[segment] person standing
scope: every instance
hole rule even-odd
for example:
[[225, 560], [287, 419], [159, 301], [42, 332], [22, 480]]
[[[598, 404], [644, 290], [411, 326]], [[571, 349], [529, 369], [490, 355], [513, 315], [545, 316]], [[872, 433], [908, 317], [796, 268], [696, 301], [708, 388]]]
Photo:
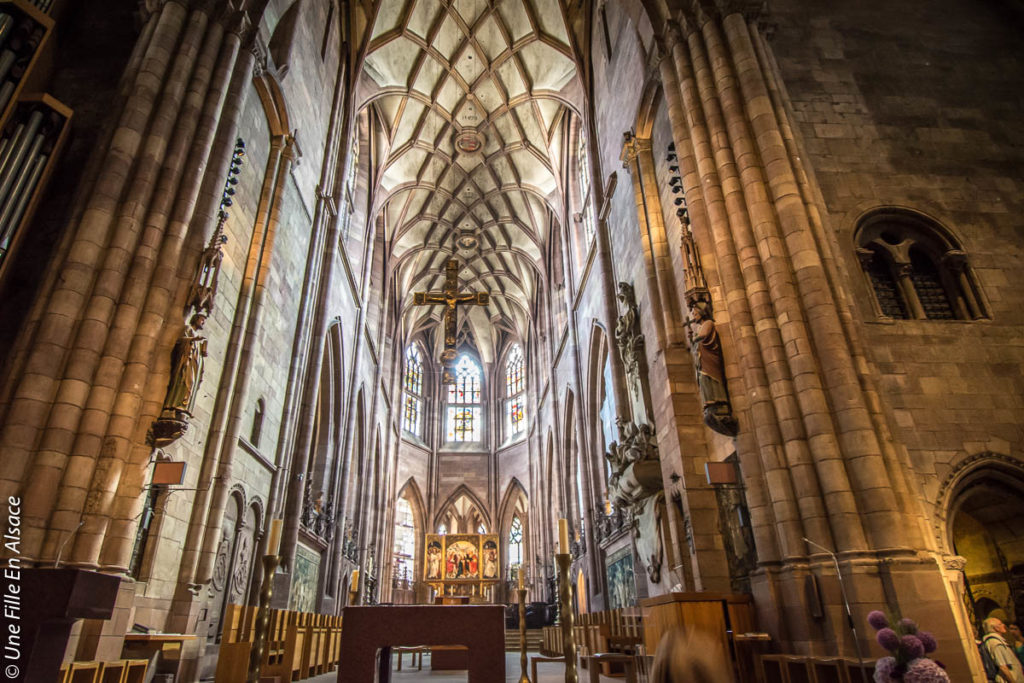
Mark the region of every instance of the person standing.
[[985, 632], [983, 643], [995, 662], [999, 670], [999, 678], [1006, 683], [1024, 683], [1024, 672], [1020, 661], [1006, 639], [1007, 627], [999, 618], [991, 617], [984, 620], [983, 627]]

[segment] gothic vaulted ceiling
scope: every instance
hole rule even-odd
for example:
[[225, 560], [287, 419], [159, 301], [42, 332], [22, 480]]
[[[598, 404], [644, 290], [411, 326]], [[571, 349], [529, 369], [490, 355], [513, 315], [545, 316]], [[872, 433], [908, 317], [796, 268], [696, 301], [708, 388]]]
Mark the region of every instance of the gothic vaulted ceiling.
[[412, 292], [441, 289], [445, 262], [454, 254], [461, 264], [460, 289], [491, 292], [490, 305], [461, 312], [485, 361], [492, 361], [497, 328], [526, 338], [532, 304], [544, 272], [542, 243], [563, 210], [562, 181], [564, 118], [570, 108], [577, 108], [581, 93], [576, 58], [563, 3], [558, 0], [377, 0], [371, 32], [364, 54], [357, 93], [361, 107], [370, 107], [380, 129], [373, 210], [385, 226], [390, 252], [389, 266], [403, 295], [406, 332], [436, 328], [442, 307], [413, 308]]

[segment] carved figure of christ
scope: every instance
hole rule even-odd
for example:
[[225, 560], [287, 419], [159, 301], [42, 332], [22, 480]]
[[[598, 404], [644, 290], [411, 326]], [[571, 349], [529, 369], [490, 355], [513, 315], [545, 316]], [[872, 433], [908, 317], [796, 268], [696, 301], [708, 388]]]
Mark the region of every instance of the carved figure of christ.
[[442, 384], [455, 384], [455, 378], [453, 370], [456, 355], [457, 319], [457, 307], [461, 304], [487, 305], [489, 301], [489, 292], [471, 292], [459, 293], [458, 288], [458, 261], [450, 258], [445, 267], [445, 284], [442, 292], [414, 292], [414, 305], [445, 305], [444, 320], [444, 349], [440, 359], [443, 365]]

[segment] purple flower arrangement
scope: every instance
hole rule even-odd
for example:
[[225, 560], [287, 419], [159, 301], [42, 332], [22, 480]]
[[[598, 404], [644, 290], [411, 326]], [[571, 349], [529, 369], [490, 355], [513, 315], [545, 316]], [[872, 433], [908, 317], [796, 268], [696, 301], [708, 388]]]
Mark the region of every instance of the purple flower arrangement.
[[874, 683], [949, 683], [948, 676], [940, 664], [925, 656], [937, 649], [937, 641], [931, 633], [919, 630], [918, 625], [910, 618], [901, 618], [892, 625], [889, 618], [881, 611], [876, 610], [868, 614], [867, 621], [876, 631], [876, 639], [880, 646], [892, 653], [893, 656], [880, 658], [876, 664], [874, 675]]

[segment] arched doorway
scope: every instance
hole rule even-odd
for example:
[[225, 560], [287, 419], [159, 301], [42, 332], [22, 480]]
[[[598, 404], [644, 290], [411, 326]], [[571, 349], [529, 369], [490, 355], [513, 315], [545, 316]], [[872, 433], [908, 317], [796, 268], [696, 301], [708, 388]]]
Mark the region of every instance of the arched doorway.
[[1014, 622], [1024, 618], [1024, 468], [1007, 458], [986, 458], [960, 478], [951, 495], [947, 518], [948, 538], [953, 551], [964, 558], [965, 600], [969, 613], [976, 625], [990, 615]]

